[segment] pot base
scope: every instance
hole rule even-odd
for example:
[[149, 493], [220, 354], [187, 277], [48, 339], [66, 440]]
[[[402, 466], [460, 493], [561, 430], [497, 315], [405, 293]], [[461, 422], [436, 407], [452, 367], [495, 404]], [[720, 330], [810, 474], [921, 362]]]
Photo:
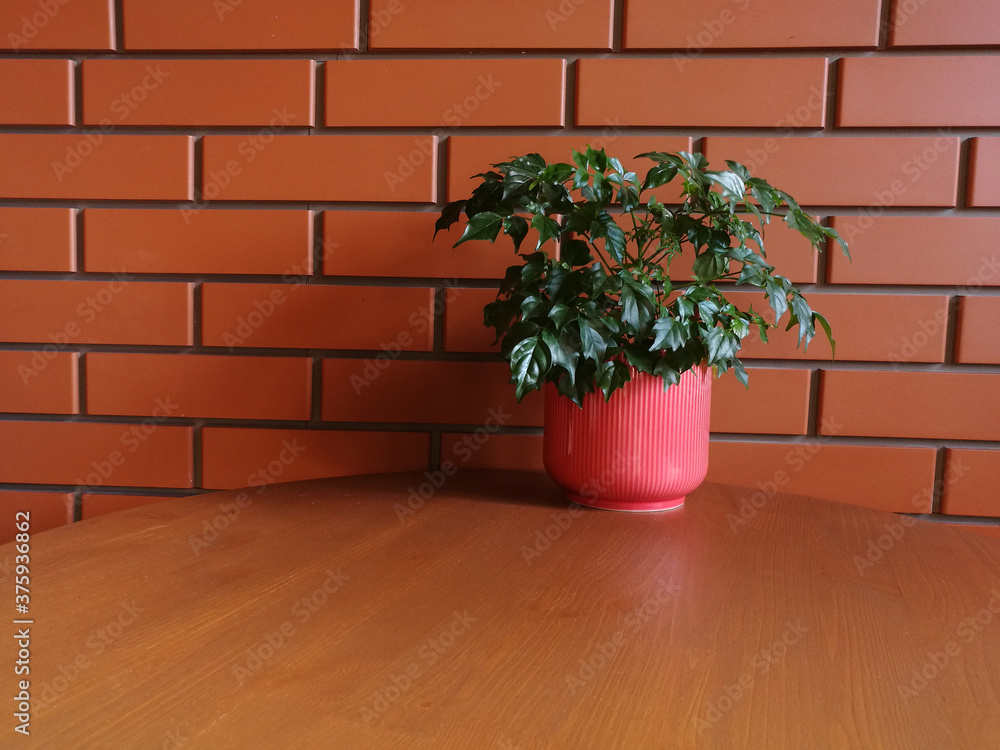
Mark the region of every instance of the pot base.
[[581, 505], [598, 509], [632, 512], [659, 512], [675, 510], [683, 507], [685, 496], [659, 500], [637, 501], [626, 501], [608, 500], [597, 497], [587, 497], [564, 490], [564, 497], [569, 501]]

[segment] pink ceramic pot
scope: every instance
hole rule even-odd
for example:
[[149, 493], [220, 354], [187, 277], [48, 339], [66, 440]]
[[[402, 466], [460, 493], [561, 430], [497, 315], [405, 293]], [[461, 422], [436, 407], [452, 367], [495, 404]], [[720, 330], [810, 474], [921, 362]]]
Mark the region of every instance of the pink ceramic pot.
[[607, 404], [600, 393], [586, 395], [582, 409], [558, 392], [554, 385], [546, 384], [543, 456], [546, 471], [562, 487], [567, 500], [596, 508], [635, 511], [654, 511], [674, 509], [683, 505], [685, 496], [705, 480], [708, 464], [711, 371], [703, 366], [684, 372], [679, 384], [664, 390], [662, 379], [633, 370], [633, 380], [614, 393]]

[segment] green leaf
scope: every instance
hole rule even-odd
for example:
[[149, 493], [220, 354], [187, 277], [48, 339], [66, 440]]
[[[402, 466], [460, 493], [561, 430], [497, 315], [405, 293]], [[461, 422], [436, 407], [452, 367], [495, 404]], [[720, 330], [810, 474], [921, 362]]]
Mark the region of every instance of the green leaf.
[[683, 346], [686, 342], [689, 334], [686, 326], [679, 320], [666, 316], [662, 316], [655, 321], [653, 326], [654, 340], [649, 350], [663, 350], [668, 347], [675, 351]]
[[460, 239], [455, 243], [454, 247], [471, 240], [486, 240], [494, 242], [503, 224], [503, 217], [493, 212], [484, 212], [471, 217]]
[[697, 279], [702, 280], [714, 280], [723, 277], [728, 271], [729, 259], [722, 255], [717, 254], [713, 252], [705, 252], [698, 256], [693, 265], [693, 271]]
[[818, 313], [813, 312], [813, 320], [819, 322], [831, 346], [831, 358], [835, 360], [835, 350], [836, 342], [832, 336], [832, 332], [830, 324], [823, 316]]
[[581, 318], [577, 321], [580, 338], [581, 352], [585, 358], [598, 362], [602, 360], [607, 348], [607, 343], [603, 335], [585, 319]]
[[519, 252], [520, 246], [528, 231], [528, 224], [522, 217], [515, 215], [511, 215], [503, 218], [503, 229], [504, 233], [511, 237], [514, 243], [515, 252]]
[[588, 243], [579, 239], [570, 239], [568, 240], [563, 240], [560, 245], [560, 259], [573, 267], [583, 266], [591, 263], [594, 259], [591, 253]]
[[442, 210], [440, 215], [435, 224], [435, 230], [433, 240], [438, 232], [443, 230], [447, 231], [451, 226], [459, 220], [461, 213], [467, 202], [465, 199], [448, 203]]
[[515, 346], [510, 356], [512, 378], [516, 384], [516, 397], [519, 402], [527, 393], [540, 387], [544, 377], [551, 369], [552, 361], [548, 348], [540, 337], [533, 336], [523, 340]]
[[536, 249], [541, 247], [547, 241], [557, 238], [560, 233], [560, 228], [557, 222], [553, 219], [547, 216], [537, 214], [532, 217], [531, 227], [538, 231], [539, 237], [536, 245]]

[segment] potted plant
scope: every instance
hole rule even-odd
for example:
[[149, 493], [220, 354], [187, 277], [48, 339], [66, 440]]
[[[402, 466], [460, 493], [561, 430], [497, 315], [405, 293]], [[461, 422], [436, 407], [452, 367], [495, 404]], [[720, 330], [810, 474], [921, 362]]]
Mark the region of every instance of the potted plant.
[[[435, 230], [447, 229], [465, 215], [465, 228], [455, 247], [471, 240], [495, 241], [501, 233], [510, 237], [521, 262], [508, 268], [495, 301], [484, 307], [484, 324], [495, 329], [503, 357], [509, 362], [518, 401], [531, 391], [545, 388], [544, 460], [546, 468], [572, 501], [597, 507], [630, 510], [661, 510], [681, 506], [685, 495], [703, 481], [707, 471], [710, 376], [731, 371], [746, 386], [748, 377], [738, 356], [743, 339], [755, 328], [765, 342], [768, 331], [788, 316], [787, 328], [798, 325], [798, 343], [806, 347], [820, 325], [834, 347], [829, 322], [812, 310], [798, 289], [766, 260], [763, 228], [777, 215], [818, 249], [830, 238], [849, 250], [835, 230], [820, 225], [790, 196], [731, 160], [726, 170], [711, 171], [703, 154], [650, 152], [638, 156], [653, 161], [643, 180], [616, 159], [589, 147], [583, 152], [572, 151], [573, 163], [547, 163], [539, 154], [520, 155], [482, 174], [470, 198], [449, 203], [442, 211]], [[728, 299], [719, 282], [761, 290], [776, 319], [770, 322], [750, 306], [742, 310]], [[537, 236], [532, 250], [520, 251], [531, 229]]]

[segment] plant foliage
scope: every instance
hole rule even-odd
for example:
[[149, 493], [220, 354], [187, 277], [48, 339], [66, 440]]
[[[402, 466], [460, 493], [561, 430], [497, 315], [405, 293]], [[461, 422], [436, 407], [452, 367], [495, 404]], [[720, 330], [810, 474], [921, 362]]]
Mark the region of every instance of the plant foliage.
[[[580, 406], [586, 394], [600, 390], [606, 400], [629, 380], [633, 369], [662, 378], [665, 388], [678, 382], [682, 373], [704, 362], [720, 374], [731, 369], [745, 386], [748, 378], [738, 354], [743, 340], [755, 327], [762, 339], [787, 316], [787, 330], [798, 325], [798, 343], [806, 348], [820, 326], [834, 347], [829, 323], [811, 308], [797, 288], [766, 261], [763, 227], [776, 215], [820, 249], [830, 237], [848, 254], [848, 247], [835, 230], [816, 223], [791, 196], [750, 173], [743, 165], [727, 160], [728, 170], [711, 171], [703, 154], [651, 152], [639, 155], [654, 162], [642, 180], [617, 159], [588, 146], [584, 152], [572, 151], [573, 163], [547, 163], [539, 154], [529, 154], [493, 165], [494, 170], [474, 176], [481, 180], [469, 199], [452, 202], [443, 209], [435, 230], [447, 229], [465, 216], [464, 232], [454, 246], [473, 240], [495, 241], [502, 233], [510, 238], [521, 262], [508, 268], [495, 301], [484, 307], [484, 324], [495, 329], [503, 357], [509, 362], [518, 399], [549, 382]], [[742, 310], [727, 299], [718, 283], [761, 290], [777, 321], [771, 324], [752, 307]], [[670, 268], [685, 253], [693, 257], [693, 274], [675, 279]], [[532, 229], [535, 247], [521, 249]]]

